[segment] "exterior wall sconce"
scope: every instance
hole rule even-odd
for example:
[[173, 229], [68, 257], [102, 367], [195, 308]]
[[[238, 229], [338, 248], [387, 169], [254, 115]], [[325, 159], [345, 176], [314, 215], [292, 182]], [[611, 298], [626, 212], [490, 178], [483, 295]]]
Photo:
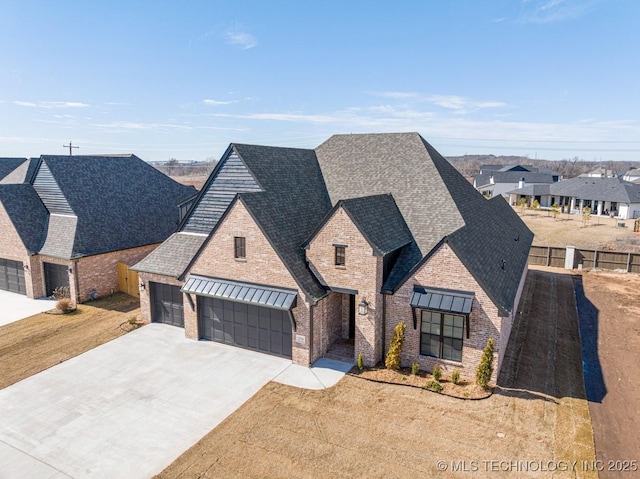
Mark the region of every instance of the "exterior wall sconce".
[[139, 286], [139, 290], [141, 290], [141, 291], [145, 290], [145, 284], [144, 282], [140, 282]]
[[23, 268], [25, 271], [29, 271], [29, 265], [27, 264], [23, 264]]
[[69, 267], [68, 270], [69, 274], [72, 274], [73, 272], [73, 271], [72, 267]]
[[358, 314], [362, 315], [366, 315], [368, 312], [368, 303], [363, 299], [362, 299], [359, 304], [358, 307]]

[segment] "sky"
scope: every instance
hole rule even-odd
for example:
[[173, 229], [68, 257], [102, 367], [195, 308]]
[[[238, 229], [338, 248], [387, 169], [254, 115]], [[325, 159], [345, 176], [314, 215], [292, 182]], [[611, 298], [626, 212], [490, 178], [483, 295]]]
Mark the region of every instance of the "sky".
[[145, 0], [0, 0], [0, 157], [23, 157], [68, 153], [69, 140], [79, 147], [73, 154], [134, 153], [146, 161], [219, 159], [231, 142], [313, 149], [333, 134], [417, 131], [444, 156], [471, 154], [521, 155], [539, 159], [640, 160], [640, 3], [636, 0], [327, 0], [183, 1]]

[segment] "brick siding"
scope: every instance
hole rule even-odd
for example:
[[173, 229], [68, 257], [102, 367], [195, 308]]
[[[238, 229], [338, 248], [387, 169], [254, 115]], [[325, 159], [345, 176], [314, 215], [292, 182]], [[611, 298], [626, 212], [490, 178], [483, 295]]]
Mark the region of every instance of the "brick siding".
[[0, 204], [0, 233], [0, 258], [21, 262], [23, 266], [28, 266], [24, 271], [26, 291], [28, 297], [33, 299], [43, 296], [43, 294], [38, 295], [39, 291], [34, 291], [32, 274], [33, 270], [37, 279], [38, 272], [32, 268], [32, 257], [29, 257], [28, 253], [22, 241], [6, 211], [1, 202]]
[[[386, 338], [385, 351], [388, 350], [394, 327], [402, 320], [407, 324], [402, 353], [402, 366], [408, 366], [417, 361], [422, 369], [431, 371], [436, 363], [439, 363], [445, 375], [450, 375], [454, 369], [459, 369], [463, 378], [473, 379], [484, 348], [490, 336], [495, 339], [493, 381], [497, 379], [500, 352], [504, 347], [500, 330], [503, 320], [498, 314], [498, 309], [448, 245], [444, 244], [431, 258], [392, 295], [388, 297], [387, 305]], [[420, 312], [417, 310], [417, 328], [413, 329], [413, 319], [410, 304], [414, 285], [475, 292], [470, 319], [470, 336], [467, 340], [466, 323], [465, 328], [461, 363], [420, 355]]]

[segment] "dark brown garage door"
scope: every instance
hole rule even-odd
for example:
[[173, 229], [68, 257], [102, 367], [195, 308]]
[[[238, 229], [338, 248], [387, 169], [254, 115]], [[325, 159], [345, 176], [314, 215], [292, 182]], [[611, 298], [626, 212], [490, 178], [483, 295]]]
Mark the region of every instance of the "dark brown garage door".
[[51, 296], [56, 288], [61, 287], [69, 287], [69, 279], [68, 266], [64, 265], [49, 263], [43, 263], [46, 289], [46, 295]]
[[26, 294], [25, 281], [23, 264], [20, 262], [4, 259], [0, 259], [0, 290], [4, 290], [21, 294]]
[[292, 355], [292, 329], [288, 311], [208, 297], [198, 296], [199, 329], [201, 338], [215, 341], [290, 359]]
[[184, 327], [183, 304], [183, 296], [178, 286], [174, 286], [161, 283], [150, 282], [151, 317], [153, 322], [158, 322], [180, 327]]

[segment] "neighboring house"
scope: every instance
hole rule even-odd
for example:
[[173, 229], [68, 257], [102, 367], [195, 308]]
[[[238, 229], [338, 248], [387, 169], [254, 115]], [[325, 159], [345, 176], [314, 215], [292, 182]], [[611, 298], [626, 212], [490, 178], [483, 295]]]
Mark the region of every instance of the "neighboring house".
[[628, 171], [624, 174], [623, 179], [626, 181], [633, 182], [637, 182], [640, 178], [640, 168], [636, 168]]
[[587, 178], [612, 178], [618, 176], [614, 170], [599, 167], [591, 171], [580, 175], [578, 177]]
[[354, 343], [353, 360], [361, 352], [366, 365], [374, 365], [383, 359], [396, 325], [403, 320], [407, 325], [402, 358], [406, 366], [418, 361], [425, 370], [439, 363], [447, 370], [460, 369], [465, 377], [473, 377], [488, 338], [495, 338], [496, 377], [501, 364], [527, 270], [527, 258], [533, 235], [502, 198], [486, 200], [434, 149], [416, 133], [395, 134], [335, 135], [314, 150], [231, 144], [212, 173], [177, 232], [133, 268], [140, 273], [142, 314], [148, 319], [184, 327], [186, 338], [211, 340], [292, 359], [294, 363], [307, 366], [326, 354], [336, 340]]
[[72, 300], [82, 301], [118, 291], [117, 263], [133, 264], [143, 258], [174, 231], [180, 219], [178, 203], [196, 195], [196, 190], [179, 184], [133, 155], [111, 156], [54, 156], [44, 155], [37, 159], [25, 160], [0, 182], [0, 289], [21, 293], [33, 298], [52, 295], [54, 288], [68, 285]]
[[513, 206], [522, 198], [526, 199], [528, 206], [537, 198], [541, 206], [550, 206], [556, 203], [562, 207], [562, 212], [580, 214], [585, 206], [591, 208], [592, 214], [614, 216], [620, 219], [630, 219], [640, 217], [640, 184], [628, 182], [619, 177], [604, 178], [590, 177], [576, 177], [556, 184], [528, 186], [510, 191], [510, 202]]
[[474, 175], [474, 179], [473, 186], [487, 198], [498, 196], [508, 197], [508, 192], [516, 188], [522, 187], [527, 184], [531, 185], [548, 184], [554, 183], [559, 181], [563, 178], [559, 173], [546, 169], [541, 169], [526, 165], [511, 165], [507, 166], [499, 165], [483, 165], [480, 170], [479, 174]]

